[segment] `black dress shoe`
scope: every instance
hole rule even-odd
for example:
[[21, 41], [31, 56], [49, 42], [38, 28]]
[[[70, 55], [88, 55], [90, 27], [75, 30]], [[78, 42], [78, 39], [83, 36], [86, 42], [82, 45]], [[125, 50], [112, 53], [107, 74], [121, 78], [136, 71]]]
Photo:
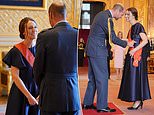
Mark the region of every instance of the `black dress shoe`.
[[82, 108], [83, 109], [96, 109], [96, 108], [93, 104], [91, 105], [84, 105], [83, 103]]
[[99, 112], [115, 112], [117, 110], [115, 109], [110, 109], [108, 106], [107, 108], [99, 110], [96, 111]]
[[126, 109], [131, 110], [136, 110], [140, 108], [142, 109], [143, 104], [142, 100], [139, 105], [136, 107], [129, 107]]

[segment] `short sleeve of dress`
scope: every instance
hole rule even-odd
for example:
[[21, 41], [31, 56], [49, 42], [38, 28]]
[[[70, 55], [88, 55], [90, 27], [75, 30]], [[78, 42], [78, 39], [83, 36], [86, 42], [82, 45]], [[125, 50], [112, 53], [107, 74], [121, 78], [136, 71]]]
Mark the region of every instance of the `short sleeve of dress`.
[[17, 48], [13, 47], [6, 55], [3, 59], [3, 62], [7, 64], [9, 67], [13, 66], [18, 68], [21, 69], [26, 67], [26, 65], [23, 59], [23, 57], [19, 50]]
[[140, 31], [142, 33], [146, 33], [144, 28], [141, 24]]
[[[143, 47], [142, 52], [143, 57], [141, 58], [145, 58], [149, 57], [150, 53], [150, 44], [148, 40], [148, 43]], [[139, 35], [139, 33], [145, 33], [146, 34], [145, 30], [142, 24], [138, 23], [137, 23], [135, 27], [137, 28], [135, 28], [136, 30], [136, 34]]]
[[137, 22], [136, 27], [137, 33], [136, 31], [137, 34], [141, 33], [145, 33], [146, 34], [145, 30], [142, 24], [138, 23]]

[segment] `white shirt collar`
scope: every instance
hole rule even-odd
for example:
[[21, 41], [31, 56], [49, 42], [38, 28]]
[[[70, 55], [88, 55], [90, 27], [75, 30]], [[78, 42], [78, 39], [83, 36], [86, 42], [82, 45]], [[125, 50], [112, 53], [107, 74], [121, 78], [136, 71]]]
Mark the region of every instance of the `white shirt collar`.
[[111, 10], [109, 10], [111, 14], [112, 17], [110, 18], [113, 18], [113, 14], [112, 14]]

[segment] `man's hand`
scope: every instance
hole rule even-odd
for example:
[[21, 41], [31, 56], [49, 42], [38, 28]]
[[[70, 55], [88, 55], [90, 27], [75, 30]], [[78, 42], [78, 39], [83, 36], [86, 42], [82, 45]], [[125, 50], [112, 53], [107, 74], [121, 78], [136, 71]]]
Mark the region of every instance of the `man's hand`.
[[39, 94], [37, 98], [36, 99], [38, 103], [39, 101]]
[[134, 47], [134, 43], [136, 43], [136, 41], [132, 40], [131, 42], [127, 42], [127, 45], [130, 47]]

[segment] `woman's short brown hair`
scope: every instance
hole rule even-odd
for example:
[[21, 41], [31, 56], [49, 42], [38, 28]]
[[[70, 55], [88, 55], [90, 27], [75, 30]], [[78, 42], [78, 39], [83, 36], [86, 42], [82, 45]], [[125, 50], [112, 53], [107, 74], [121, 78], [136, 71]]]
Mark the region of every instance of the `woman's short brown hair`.
[[136, 8], [132, 7], [131, 7], [126, 10], [130, 11], [137, 21], [138, 19], [138, 12]]

